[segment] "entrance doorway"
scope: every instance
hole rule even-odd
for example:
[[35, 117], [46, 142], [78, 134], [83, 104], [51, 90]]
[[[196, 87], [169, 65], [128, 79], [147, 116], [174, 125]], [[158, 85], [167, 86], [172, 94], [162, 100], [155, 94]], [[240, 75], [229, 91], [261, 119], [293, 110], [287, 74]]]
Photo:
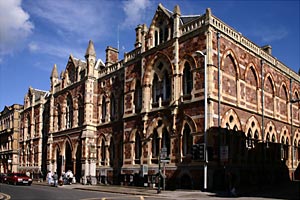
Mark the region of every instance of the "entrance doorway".
[[56, 160], [57, 158], [56, 163], [56, 171], [58, 175], [59, 178], [61, 175], [62, 161], [62, 155], [61, 157], [60, 152], [58, 148], [56, 154]]
[[78, 145], [76, 153], [76, 169], [75, 176], [76, 182], [80, 182], [80, 180], [83, 175], [81, 172], [82, 171], [82, 167], [81, 160], [82, 156], [81, 152], [82, 150], [82, 146], [80, 145]]
[[71, 170], [73, 173], [73, 168], [72, 157], [72, 153], [70, 145], [67, 141], [66, 143], [65, 154], [65, 172], [68, 172], [66, 171]]

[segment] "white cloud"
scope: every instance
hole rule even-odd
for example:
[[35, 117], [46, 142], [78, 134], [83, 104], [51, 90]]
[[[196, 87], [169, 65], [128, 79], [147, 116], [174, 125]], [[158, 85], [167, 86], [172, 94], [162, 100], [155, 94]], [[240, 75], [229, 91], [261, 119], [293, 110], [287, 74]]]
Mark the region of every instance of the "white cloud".
[[0, 56], [8, 54], [13, 53], [13, 51], [19, 48], [25, 40], [32, 32], [34, 28], [33, 23], [28, 19], [30, 18], [29, 14], [22, 9], [21, 4], [21, 0], [13, 0], [7, 1], [1, 0], [0, 3]]
[[265, 27], [258, 28], [254, 33], [254, 35], [259, 37], [263, 42], [271, 42], [280, 40], [284, 38], [289, 34], [287, 29], [286, 28], [282, 26], [271, 27], [263, 26]]
[[38, 44], [34, 42], [30, 42], [28, 45], [28, 47], [31, 52], [35, 52], [35, 51], [39, 50], [39, 48]]
[[145, 13], [146, 9], [150, 7], [151, 5], [151, 4], [150, 0], [127, 0], [129, 1], [124, 1], [124, 5], [123, 9], [125, 13], [126, 17], [122, 25], [123, 29], [125, 27], [136, 27], [138, 24], [143, 23], [144, 23], [143, 21], [145, 17], [143, 14]]
[[28, 8], [32, 14], [38, 17], [45, 19], [51, 24], [48, 25], [52, 28], [53, 24], [56, 30], [56, 33], [67, 38], [74, 35], [77, 37], [95, 39], [96, 37], [101, 38], [103, 34], [109, 34], [110, 28], [112, 24], [111, 21], [111, 15], [110, 11], [113, 10], [114, 4], [110, 1], [98, 1], [76, 0], [78, 1], [70, 0], [59, 1], [47, 0], [41, 1], [32, 1], [28, 3]]

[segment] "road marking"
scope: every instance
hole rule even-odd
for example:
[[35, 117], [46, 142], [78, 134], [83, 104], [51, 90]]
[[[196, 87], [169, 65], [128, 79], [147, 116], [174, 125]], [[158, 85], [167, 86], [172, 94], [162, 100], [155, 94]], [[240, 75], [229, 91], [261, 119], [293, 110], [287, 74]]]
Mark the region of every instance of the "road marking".
[[2, 198], [0, 199], [10, 200], [11, 198], [11, 196], [3, 193], [0, 193], [0, 197], [3, 196], [6, 198]]

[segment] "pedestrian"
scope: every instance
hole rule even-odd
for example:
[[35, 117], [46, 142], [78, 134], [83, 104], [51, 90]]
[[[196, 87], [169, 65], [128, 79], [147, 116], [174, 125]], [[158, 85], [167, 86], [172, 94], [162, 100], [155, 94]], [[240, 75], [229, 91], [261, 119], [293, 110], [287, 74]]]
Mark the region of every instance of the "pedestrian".
[[51, 171], [48, 171], [47, 178], [48, 184], [51, 185], [52, 179], [52, 175]]
[[55, 171], [52, 177], [54, 182], [54, 187], [57, 187], [58, 185], [58, 176], [56, 172]]
[[42, 171], [40, 171], [39, 174], [39, 182], [43, 182], [43, 178], [44, 176]]
[[235, 174], [229, 171], [227, 175], [228, 181], [228, 188], [229, 192], [228, 190], [230, 196], [235, 197], [237, 196], [235, 187], [236, 181], [236, 179]]

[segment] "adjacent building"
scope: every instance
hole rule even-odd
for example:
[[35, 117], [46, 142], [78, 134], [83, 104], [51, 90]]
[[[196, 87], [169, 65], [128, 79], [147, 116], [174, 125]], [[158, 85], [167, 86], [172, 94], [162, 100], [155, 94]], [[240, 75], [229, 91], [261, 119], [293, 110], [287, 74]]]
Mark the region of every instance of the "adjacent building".
[[19, 162], [18, 161], [20, 149], [19, 146], [20, 124], [20, 112], [22, 111], [23, 107], [22, 105], [14, 104], [10, 106], [5, 106], [3, 110], [0, 113], [0, 173], [17, 172], [18, 170], [18, 166]]
[[[97, 58], [93, 41], [89, 42], [83, 61], [70, 55], [65, 69], [59, 75], [55, 64], [50, 77], [50, 90], [46, 92], [31, 88], [26, 95], [20, 121], [20, 170], [40, 171], [57, 171], [60, 175], [63, 171], [72, 170], [78, 182], [87, 183], [117, 184], [147, 186], [158, 186], [158, 175], [165, 180], [165, 188], [219, 188], [225, 185], [227, 171], [236, 174], [238, 185], [262, 183], [270, 183], [294, 178], [294, 173], [300, 161], [300, 106], [299, 102], [300, 88], [300, 76], [274, 57], [269, 46], [260, 47], [213, 15], [209, 8], [203, 15], [183, 15], [177, 5], [172, 12], [159, 3], [150, 25], [138, 25], [136, 29], [136, 40], [133, 51], [124, 54], [124, 58], [120, 61], [118, 49], [107, 46], [105, 62]], [[207, 148], [207, 158], [202, 156]]]

